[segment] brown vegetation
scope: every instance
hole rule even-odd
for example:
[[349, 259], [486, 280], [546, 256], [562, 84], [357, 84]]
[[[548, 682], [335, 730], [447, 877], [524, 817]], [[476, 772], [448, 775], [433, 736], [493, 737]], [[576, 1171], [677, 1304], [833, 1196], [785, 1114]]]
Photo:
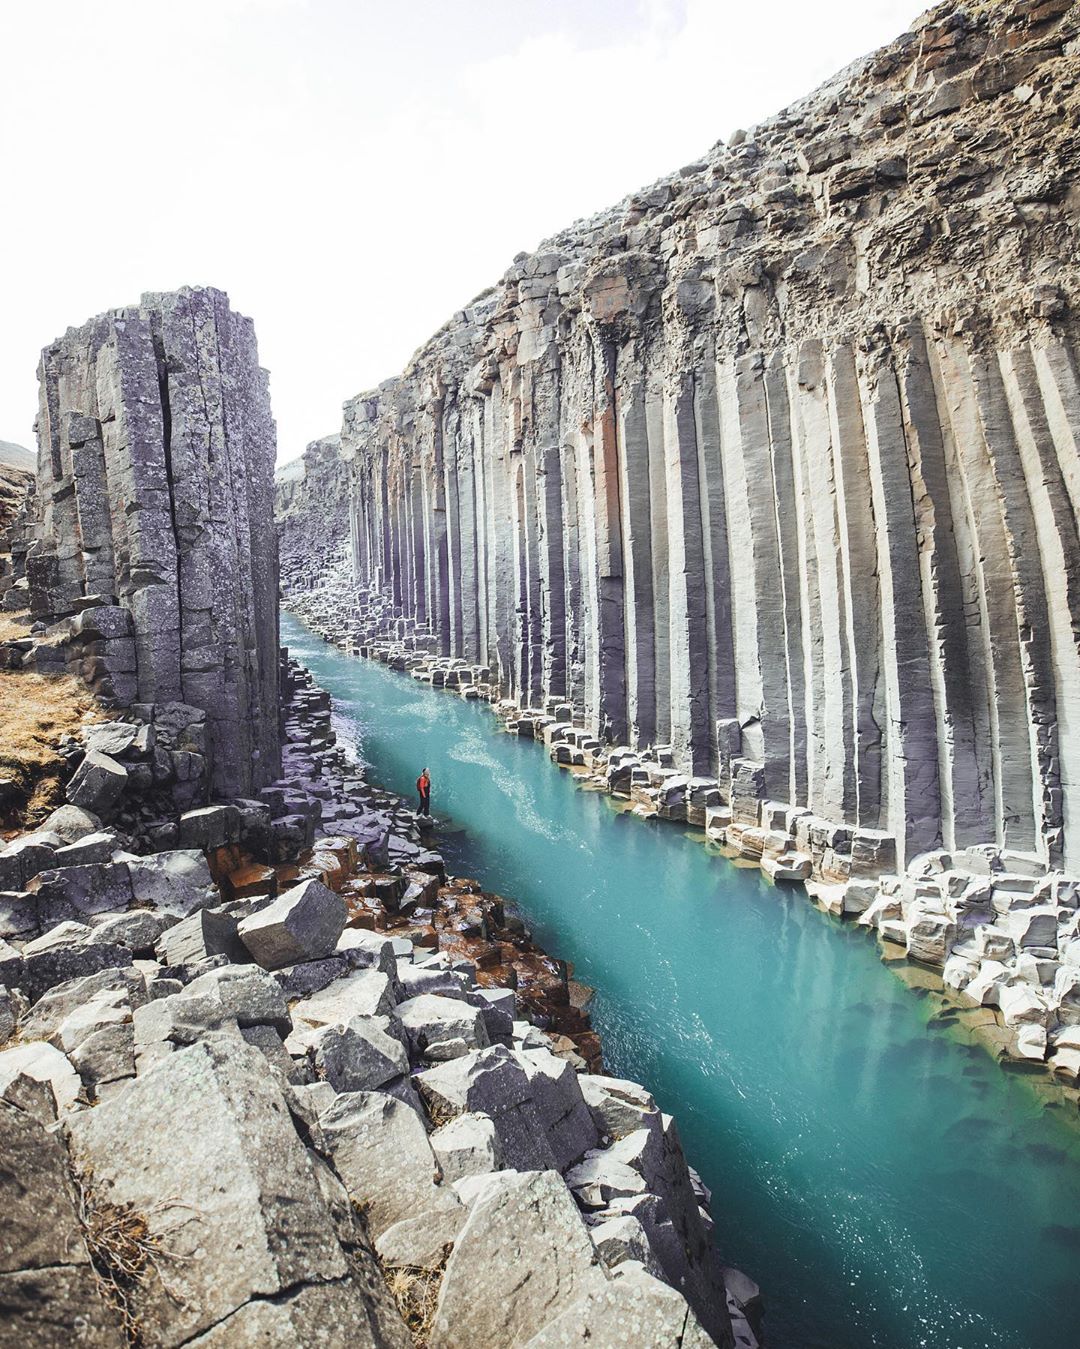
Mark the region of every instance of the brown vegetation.
[[412, 1336], [416, 1349], [426, 1349], [435, 1314], [446, 1261], [452, 1248], [448, 1245], [444, 1249], [441, 1262], [434, 1270], [416, 1266], [382, 1267], [387, 1285]]
[[76, 734], [85, 723], [102, 719], [94, 699], [83, 683], [73, 676], [50, 677], [23, 671], [0, 671], [0, 824], [7, 830], [35, 825], [62, 801], [64, 761], [57, 749], [62, 734]]

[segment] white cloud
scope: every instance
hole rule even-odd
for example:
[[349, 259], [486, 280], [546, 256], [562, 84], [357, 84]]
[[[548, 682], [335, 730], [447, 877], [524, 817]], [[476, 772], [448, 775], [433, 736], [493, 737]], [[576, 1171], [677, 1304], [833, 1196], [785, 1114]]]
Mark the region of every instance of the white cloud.
[[136, 0], [51, 0], [50, 5], [4, 6], [0, 15], [0, 172], [6, 187], [0, 279], [0, 437], [28, 442], [37, 400], [33, 372], [39, 348], [68, 325], [150, 290], [197, 282], [219, 285], [255, 320], [263, 361], [270, 367], [282, 458], [298, 454], [307, 439], [337, 428], [342, 399], [391, 375], [451, 312], [500, 275], [514, 253], [698, 155], [719, 139], [790, 102], [861, 53], [898, 34], [913, 17], [919, 0], [833, 0], [813, 6], [794, 0], [591, 0], [187, 0], [180, 6]]

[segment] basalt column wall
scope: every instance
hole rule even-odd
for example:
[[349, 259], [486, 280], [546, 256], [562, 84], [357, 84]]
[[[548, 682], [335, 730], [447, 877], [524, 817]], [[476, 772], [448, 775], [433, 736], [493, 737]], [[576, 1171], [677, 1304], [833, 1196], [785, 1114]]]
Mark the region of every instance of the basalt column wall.
[[71, 330], [41, 354], [37, 540], [27, 560], [32, 613], [88, 637], [82, 673], [120, 704], [182, 702], [206, 711], [212, 759], [212, 788], [222, 798], [248, 795], [281, 774], [278, 695], [277, 538], [272, 526], [275, 437], [265, 372], [259, 365], [252, 322], [230, 310], [227, 296], [213, 289], [185, 289], [176, 293], [145, 295], [138, 307], [112, 311]]
[[515, 261], [508, 273], [421, 349], [401, 378], [347, 404], [341, 444], [352, 480], [351, 542], [358, 580], [394, 612], [430, 626], [445, 653], [490, 667], [506, 693], [527, 705], [565, 699], [608, 742], [668, 746], [686, 772], [749, 783], [756, 794], [897, 839], [901, 855], [991, 841], [1080, 868], [1080, 392], [1077, 317], [1078, 5], [1048, 2], [940, 6], [903, 37], [767, 123]]

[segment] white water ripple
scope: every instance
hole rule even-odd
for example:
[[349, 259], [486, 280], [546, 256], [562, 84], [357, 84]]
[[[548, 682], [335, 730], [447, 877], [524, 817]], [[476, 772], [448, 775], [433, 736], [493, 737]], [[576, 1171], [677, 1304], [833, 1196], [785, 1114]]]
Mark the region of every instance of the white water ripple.
[[533, 795], [524, 781], [504, 767], [486, 748], [480, 734], [471, 730], [447, 752], [447, 757], [454, 761], [486, 768], [493, 783], [512, 803], [517, 823], [532, 833], [553, 843], [559, 840], [560, 834], [551, 821], [537, 809]]

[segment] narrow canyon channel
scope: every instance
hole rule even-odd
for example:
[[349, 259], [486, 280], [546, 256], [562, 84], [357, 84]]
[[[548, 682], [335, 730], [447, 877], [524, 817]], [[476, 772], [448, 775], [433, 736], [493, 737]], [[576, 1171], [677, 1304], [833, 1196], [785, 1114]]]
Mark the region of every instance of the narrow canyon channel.
[[868, 935], [814, 910], [800, 890], [783, 890], [707, 851], [676, 825], [635, 821], [551, 766], [540, 746], [498, 732], [489, 712], [376, 665], [344, 656], [283, 614], [281, 637], [335, 699], [339, 736], [355, 743], [374, 780], [406, 795], [423, 765], [431, 770], [438, 846], [451, 870], [514, 899], [543, 946], [574, 964], [575, 977], [598, 990], [591, 1010], [604, 1044], [607, 1071], [649, 1083], [661, 1107], [676, 1114], [689, 1160], [713, 1191], [717, 1241], [726, 1258], [763, 1284], [770, 1349], [1065, 1349], [1076, 1344], [1075, 1314], [1080, 1243], [1080, 1131], [1062, 1106], [1047, 1106], [1031, 1080], [1002, 1070], [932, 996], [919, 995], [888, 970]]

